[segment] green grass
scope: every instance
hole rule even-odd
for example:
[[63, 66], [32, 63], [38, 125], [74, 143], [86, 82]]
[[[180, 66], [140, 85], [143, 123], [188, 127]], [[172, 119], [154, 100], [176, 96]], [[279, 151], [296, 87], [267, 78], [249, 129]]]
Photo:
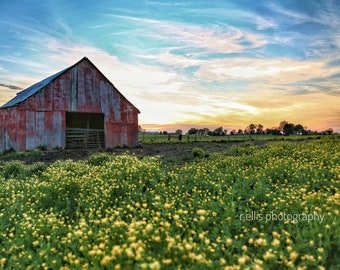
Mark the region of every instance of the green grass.
[[24, 157], [28, 157], [41, 156], [42, 152], [43, 151], [39, 148], [36, 149], [28, 151], [12, 151], [6, 152], [1, 155], [0, 156], [0, 160], [12, 159]]
[[339, 220], [340, 198], [340, 148], [339, 139], [327, 139], [297, 143], [285, 142], [270, 143], [260, 148], [249, 143], [233, 147], [220, 153], [210, 153], [208, 157], [202, 155], [183, 164], [171, 166], [158, 157], [138, 157], [134, 155], [112, 155], [99, 153], [81, 161], [58, 161], [49, 165], [40, 163], [28, 165], [15, 161], [0, 163], [0, 269], [209, 269], [336, 269], [340, 263], [340, 224]]
[[181, 142], [176, 135], [170, 135], [170, 141], [168, 135], [158, 134], [154, 134], [144, 133], [140, 132], [138, 136], [138, 140], [140, 144], [161, 143], [175, 143], [196, 142], [194, 141], [201, 142], [220, 142], [225, 143], [232, 142], [253, 141], [257, 140], [280, 141], [297, 141], [318, 139], [325, 138], [339, 138], [339, 135], [335, 134], [336, 135], [307, 135], [301, 136], [295, 135], [285, 136], [263, 135], [239, 135], [229, 136], [231, 135], [225, 136], [203, 136], [187, 135], [183, 135]]

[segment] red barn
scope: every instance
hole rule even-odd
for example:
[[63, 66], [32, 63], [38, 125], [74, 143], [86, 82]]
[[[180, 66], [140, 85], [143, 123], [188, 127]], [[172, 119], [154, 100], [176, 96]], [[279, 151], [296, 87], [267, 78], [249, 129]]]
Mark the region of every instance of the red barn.
[[90, 60], [85, 57], [82, 60], [54, 75], [45, 79], [18, 93], [15, 97], [0, 108], [0, 153], [10, 149], [21, 151], [28, 150], [43, 146], [48, 149], [57, 148], [112, 148], [118, 146], [136, 146], [138, 142], [138, 118], [139, 110], [124, 97], [115, 87], [96, 67]]

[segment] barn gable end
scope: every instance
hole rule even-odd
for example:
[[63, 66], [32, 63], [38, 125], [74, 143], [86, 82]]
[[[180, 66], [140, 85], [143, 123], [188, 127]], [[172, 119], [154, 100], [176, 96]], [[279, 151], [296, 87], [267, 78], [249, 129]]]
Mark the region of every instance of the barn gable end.
[[48, 148], [100, 147], [111, 148], [126, 145], [132, 147], [138, 144], [138, 118], [139, 110], [124, 97], [115, 87], [95, 66], [90, 60], [85, 57], [74, 65], [22, 91], [15, 97], [0, 108], [0, 152], [10, 149], [22, 151], [33, 149], [40, 146], [44, 146]]

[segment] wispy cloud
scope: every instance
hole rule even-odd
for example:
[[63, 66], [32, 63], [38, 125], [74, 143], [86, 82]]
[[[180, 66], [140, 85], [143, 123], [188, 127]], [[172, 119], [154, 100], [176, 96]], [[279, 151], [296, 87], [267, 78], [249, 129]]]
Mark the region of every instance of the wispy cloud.
[[11, 85], [0, 83], [0, 89], [2, 87], [7, 88], [11, 90], [20, 90], [23, 88], [13, 85]]
[[[337, 10], [340, 6], [339, 2], [331, 0], [326, 0], [321, 2], [315, 1], [306, 3], [306, 8], [298, 5], [294, 6], [287, 2], [282, 2], [282, 4], [273, 1], [269, 2], [266, 6], [274, 12], [283, 15], [279, 20], [286, 23], [293, 24], [300, 24], [308, 22], [312, 22], [329, 26], [333, 27], [339, 23], [340, 19], [338, 15], [338, 10]], [[296, 7], [299, 9], [292, 9]]]
[[207, 63], [196, 72], [196, 76], [204, 78], [211, 81], [244, 80], [260, 80], [267, 83], [278, 84], [286, 84], [311, 79], [318, 77], [322, 74], [322, 76], [330, 76], [339, 72], [339, 68], [335, 68], [325, 69], [325, 63], [314, 61], [299, 61], [288, 59], [262, 59], [240, 58], [234, 58], [228, 59], [220, 59]]
[[294, 23], [300, 23], [308, 21], [315, 20], [308, 15], [307, 14], [292, 10], [293, 9], [287, 9], [278, 3], [273, 2], [269, 2], [267, 6], [268, 7], [273, 11], [277, 13], [279, 13], [287, 17], [287, 20], [289, 20], [292, 22], [293, 19], [294, 21]]
[[179, 25], [164, 25], [164, 31], [171, 34], [171, 38], [175, 38], [180, 41], [190, 45], [194, 47], [204, 48], [209, 50], [213, 52], [226, 53], [238, 53], [250, 48], [256, 48], [266, 44], [266, 41], [262, 39], [257, 35], [250, 33], [245, 32], [240, 30], [233, 27], [218, 25], [213, 26], [208, 28], [204, 27], [193, 26]]
[[145, 3], [149, 5], [153, 5], [157, 7], [161, 6], [162, 8], [162, 6], [179, 7], [185, 7], [190, 5], [192, 3], [190, 2], [179, 2], [173, 1], [169, 2], [159, 1], [145, 1]]
[[254, 23], [256, 27], [256, 29], [261, 30], [271, 29], [273, 30], [278, 29], [279, 25], [279, 23], [273, 18], [266, 14], [261, 14], [257, 12], [252, 12], [248, 10], [244, 9], [239, 9], [235, 8], [233, 9], [226, 9], [219, 11], [222, 13], [226, 16], [230, 16], [235, 20], [237, 20], [249, 22], [253, 24]]
[[235, 53], [243, 51], [250, 48], [256, 48], [264, 45], [267, 42], [261, 36], [232, 27], [228, 25], [218, 24], [214, 24], [207, 27], [200, 26], [175, 22], [155, 20], [135, 17], [115, 15], [108, 15], [131, 21], [135, 21], [143, 25], [144, 33], [146, 35], [150, 38], [162, 40], [169, 42], [172, 42], [181, 46], [187, 45], [192, 47], [205, 49], [211, 52], [228, 53]]

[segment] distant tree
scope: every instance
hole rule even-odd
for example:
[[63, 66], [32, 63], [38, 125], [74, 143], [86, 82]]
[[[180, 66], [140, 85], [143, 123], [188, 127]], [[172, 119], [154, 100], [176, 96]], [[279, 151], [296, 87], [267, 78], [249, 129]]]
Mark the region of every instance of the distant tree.
[[276, 129], [273, 130], [273, 135], [282, 135], [282, 134], [281, 130], [276, 128]]
[[264, 133], [263, 130], [264, 126], [262, 124], [258, 124], [256, 127], [256, 134], [263, 134]]
[[215, 136], [221, 136], [225, 135], [225, 133], [223, 127], [218, 127], [220, 128], [216, 128], [213, 132], [212, 135]]
[[235, 129], [234, 129], [230, 131], [230, 135], [236, 135], [237, 133]]
[[330, 128], [321, 132], [322, 135], [332, 135], [334, 131], [332, 130], [334, 129]]
[[166, 131], [162, 131], [164, 132], [160, 132], [161, 134], [166, 135], [169, 133]]
[[295, 125], [292, 129], [293, 134], [300, 135], [302, 135], [304, 132], [304, 127], [300, 124], [296, 124], [298, 125]]
[[255, 134], [256, 129], [256, 125], [254, 124], [250, 124], [250, 125], [246, 127], [245, 132], [247, 134]]
[[188, 130], [188, 134], [190, 135], [197, 134], [198, 130], [197, 128], [191, 128]]
[[198, 135], [209, 135], [210, 131], [209, 128], [202, 128], [204, 129], [199, 129], [198, 131]]
[[270, 129], [266, 129], [266, 134], [277, 135], [282, 135], [282, 131], [281, 133], [280, 129], [276, 128], [272, 128]]
[[281, 121], [279, 125], [279, 131], [280, 129], [283, 133], [284, 126], [289, 123], [286, 121]]
[[283, 128], [283, 131], [284, 135], [289, 136], [290, 134], [294, 134], [293, 133], [294, 124], [290, 123], [286, 123]]
[[266, 133], [264, 134], [273, 134], [273, 130], [274, 129], [266, 128], [264, 132]]
[[238, 135], [242, 135], [243, 134], [243, 130], [241, 129], [239, 129], [237, 133]]
[[203, 128], [203, 134], [201, 135], [207, 135], [210, 130], [208, 129], [210, 128]]
[[183, 133], [184, 132], [180, 129], [176, 130], [175, 134], [177, 134], [178, 135]]

